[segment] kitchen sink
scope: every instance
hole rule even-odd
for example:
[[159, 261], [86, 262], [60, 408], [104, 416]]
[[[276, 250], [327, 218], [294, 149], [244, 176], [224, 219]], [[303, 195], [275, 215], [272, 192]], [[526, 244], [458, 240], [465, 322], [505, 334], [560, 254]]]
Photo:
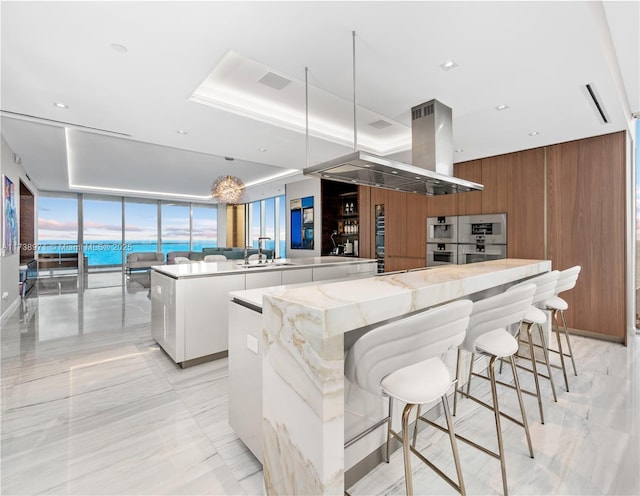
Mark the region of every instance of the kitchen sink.
[[293, 263], [285, 262], [260, 262], [254, 261], [256, 262], [251, 262], [247, 263], [241, 262], [237, 265], [244, 268], [265, 268], [277, 266], [287, 266], [294, 265]]

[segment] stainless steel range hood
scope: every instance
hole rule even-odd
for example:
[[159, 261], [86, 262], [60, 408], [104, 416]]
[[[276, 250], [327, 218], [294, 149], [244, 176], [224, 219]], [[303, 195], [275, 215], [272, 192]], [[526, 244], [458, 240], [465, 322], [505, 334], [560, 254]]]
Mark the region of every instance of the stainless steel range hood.
[[415, 165], [403, 163], [365, 152], [359, 151], [304, 169], [303, 174], [330, 180], [426, 195], [450, 194], [471, 191], [483, 191], [483, 186], [477, 183], [453, 177], [453, 155], [451, 117], [451, 109], [436, 100], [432, 100], [412, 108], [412, 159]]

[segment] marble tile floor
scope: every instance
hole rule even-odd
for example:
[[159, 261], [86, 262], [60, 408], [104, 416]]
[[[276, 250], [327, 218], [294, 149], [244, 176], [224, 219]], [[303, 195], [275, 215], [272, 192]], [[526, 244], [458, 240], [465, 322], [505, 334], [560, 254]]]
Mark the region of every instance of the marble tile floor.
[[[183, 370], [176, 367], [151, 338], [149, 321], [150, 303], [144, 291], [130, 293], [123, 287], [90, 289], [78, 294], [44, 295], [26, 299], [25, 304], [1, 324], [1, 495], [43, 494], [102, 495], [170, 494], [175, 495], [262, 495], [262, 467], [228, 426], [226, 358]], [[571, 393], [565, 392], [559, 371], [555, 372], [559, 398], [555, 404], [544, 380], [546, 425], [539, 424], [536, 399], [526, 397], [536, 458], [529, 458], [521, 428], [504, 421], [510, 494], [640, 494], [639, 337], [628, 347], [585, 338], [573, 337], [580, 376], [571, 378]], [[468, 494], [500, 494], [502, 489], [498, 462], [460, 443], [460, 451]], [[351, 495], [404, 494], [403, 471], [400, 452], [395, 453], [390, 464], [382, 464], [351, 488]], [[491, 414], [465, 399], [456, 420], [458, 431], [490, 444], [495, 437]], [[419, 434], [419, 447], [453, 473], [448, 439], [429, 427]], [[453, 494], [452, 489], [414, 458], [415, 494]], [[515, 395], [507, 389], [501, 396], [505, 407], [513, 411]], [[531, 386], [531, 379], [522, 374], [522, 382]], [[478, 392], [489, 388], [478, 382]]]

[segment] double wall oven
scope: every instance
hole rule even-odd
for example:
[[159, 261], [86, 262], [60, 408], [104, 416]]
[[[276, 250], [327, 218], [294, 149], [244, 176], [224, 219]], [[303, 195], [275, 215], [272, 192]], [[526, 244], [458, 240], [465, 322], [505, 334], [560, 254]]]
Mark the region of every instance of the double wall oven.
[[506, 258], [507, 254], [507, 217], [504, 213], [498, 214], [436, 217], [427, 218], [427, 266], [434, 266], [450, 264], [462, 264]]
[[432, 266], [452, 264], [457, 264], [458, 254], [458, 226], [457, 217], [453, 216], [443, 216], [441, 217], [431, 217], [427, 219], [427, 267]]

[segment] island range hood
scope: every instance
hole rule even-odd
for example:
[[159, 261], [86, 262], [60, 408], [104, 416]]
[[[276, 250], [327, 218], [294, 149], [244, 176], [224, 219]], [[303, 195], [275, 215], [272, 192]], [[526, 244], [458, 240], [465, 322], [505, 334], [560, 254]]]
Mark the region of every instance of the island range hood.
[[319, 164], [303, 169], [304, 175], [314, 176], [329, 180], [426, 195], [438, 195], [483, 190], [483, 185], [473, 182], [453, 177], [452, 113], [450, 108], [435, 99], [412, 108], [412, 165], [392, 160], [366, 152], [359, 151]]

